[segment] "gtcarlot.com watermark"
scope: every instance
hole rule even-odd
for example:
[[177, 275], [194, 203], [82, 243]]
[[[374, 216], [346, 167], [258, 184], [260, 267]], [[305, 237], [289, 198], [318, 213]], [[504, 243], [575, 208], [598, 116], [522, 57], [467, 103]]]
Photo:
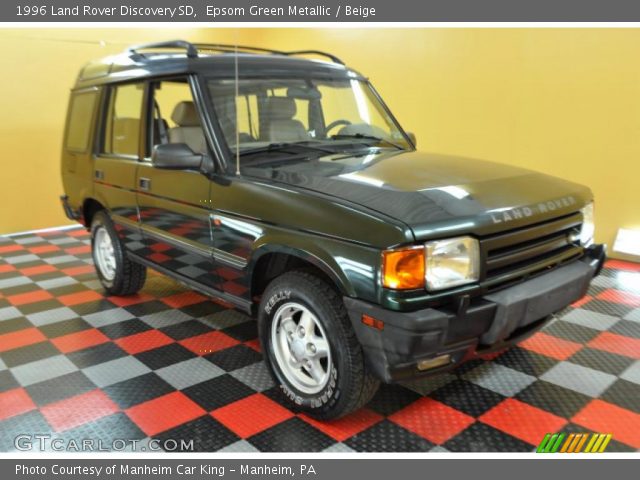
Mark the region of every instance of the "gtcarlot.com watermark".
[[81, 438], [76, 439], [70, 438], [55, 437], [49, 434], [22, 434], [14, 437], [14, 447], [19, 451], [37, 451], [90, 452], [137, 451], [141, 452], [150, 451], [194, 451], [194, 440], [154, 439], [139, 440], [135, 439], [116, 439], [105, 441], [101, 439]]

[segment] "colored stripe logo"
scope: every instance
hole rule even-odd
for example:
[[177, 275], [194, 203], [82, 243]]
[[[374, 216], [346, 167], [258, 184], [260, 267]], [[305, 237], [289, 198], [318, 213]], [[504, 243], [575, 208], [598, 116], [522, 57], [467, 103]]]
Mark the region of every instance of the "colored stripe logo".
[[612, 438], [612, 434], [592, 433], [573, 433], [569, 434], [561, 433], [556, 433], [552, 434], [546, 434], [542, 441], [537, 448], [536, 453], [603, 453]]

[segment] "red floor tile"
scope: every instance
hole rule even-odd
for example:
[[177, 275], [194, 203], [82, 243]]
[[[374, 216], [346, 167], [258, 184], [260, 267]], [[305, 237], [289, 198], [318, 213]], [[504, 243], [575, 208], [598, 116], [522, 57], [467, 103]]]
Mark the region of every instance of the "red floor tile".
[[421, 436], [436, 444], [442, 444], [455, 435], [474, 423], [475, 419], [470, 416], [433, 399], [423, 397], [398, 412], [390, 416], [389, 420], [416, 434]]
[[148, 294], [144, 293], [139, 293], [134, 295], [121, 297], [119, 296], [111, 296], [107, 298], [110, 302], [120, 307], [124, 307], [146, 302], [149, 301], [154, 300], [154, 297]]
[[84, 245], [75, 247], [65, 249], [65, 252], [72, 255], [78, 255], [88, 253], [92, 252], [91, 251], [91, 246], [87, 245]]
[[125, 412], [129, 417], [146, 435], [151, 436], [200, 417], [206, 413], [202, 408], [181, 392], [174, 392], [129, 408]]
[[19, 270], [22, 275], [27, 276], [33, 276], [56, 271], [57, 269], [52, 265], [44, 264], [46, 265], [40, 265], [32, 267], [25, 268]]
[[62, 353], [69, 353], [87, 348], [108, 342], [110, 339], [97, 329], [91, 329], [82, 331], [66, 335], [52, 339], [51, 343], [55, 345]]
[[640, 414], [627, 410], [599, 399], [595, 399], [587, 405], [572, 418], [572, 422], [585, 427], [597, 433], [613, 433], [613, 439], [631, 446], [640, 450]]
[[340, 419], [329, 421], [319, 421], [301, 413], [300, 418], [302, 419], [335, 440], [341, 442], [365, 430], [379, 422], [384, 418], [379, 414], [366, 408], [363, 408]]
[[161, 243], [155, 243], [149, 248], [152, 250], [159, 253], [162, 252], [169, 250], [174, 247], [170, 245]]
[[577, 301], [572, 304], [571, 303], [571, 307], [576, 308], [578, 308], [593, 300], [593, 297], [589, 295], [585, 295], [584, 297]]
[[199, 355], [205, 355], [234, 346], [240, 343], [239, 341], [219, 331], [215, 331], [182, 340], [179, 343], [186, 348]]
[[640, 263], [631, 262], [620, 260], [616, 260], [612, 259], [607, 261], [605, 265], [606, 268], [609, 268], [629, 271], [640, 272]]
[[16, 388], [2, 393], [0, 393], [0, 421], [4, 420], [8, 418], [28, 412], [36, 408], [36, 406], [24, 388]]
[[43, 246], [38, 246], [29, 248], [28, 250], [32, 253], [37, 254], [59, 251], [60, 249], [58, 246], [54, 245], [41, 245]]
[[495, 428], [531, 444], [538, 445], [547, 433], [560, 431], [567, 423], [565, 419], [510, 397], [479, 417], [479, 420]]
[[101, 294], [93, 290], [88, 290], [60, 296], [58, 299], [63, 305], [70, 306], [76, 305], [93, 301], [99, 300], [104, 298]]
[[258, 393], [235, 402], [213, 411], [211, 415], [222, 424], [242, 438], [247, 438], [282, 422], [294, 416], [294, 414], [287, 409], [263, 395]]
[[47, 340], [46, 336], [38, 329], [34, 327], [0, 335], [0, 352], [8, 351], [17, 348], [33, 344]]
[[190, 291], [180, 293], [161, 298], [161, 301], [170, 306], [174, 308], [180, 308], [202, 302], [208, 300], [208, 298], [196, 292]]
[[0, 273], [10, 272], [11, 271], [15, 271], [16, 269], [13, 265], [9, 264], [4, 264], [6, 265], [0, 265]]
[[216, 273], [222, 278], [226, 280], [235, 280], [242, 276], [242, 274], [237, 270], [225, 267], [221, 267], [217, 269], [216, 268]]
[[79, 229], [69, 230], [67, 234], [68, 236], [77, 237], [75, 238], [82, 237], [89, 237], [89, 233], [86, 229], [80, 228]]
[[157, 330], [150, 330], [118, 339], [113, 342], [115, 343], [128, 353], [132, 355], [164, 346], [175, 342], [172, 338]]
[[537, 353], [559, 360], [566, 360], [581, 349], [584, 345], [555, 337], [544, 332], [540, 332], [518, 344], [518, 346]]
[[89, 392], [47, 405], [42, 408], [41, 412], [48, 422], [56, 432], [60, 432], [81, 425], [91, 422], [116, 412], [119, 410], [117, 406], [105, 393], [97, 389]]
[[248, 289], [247, 287], [239, 283], [232, 281], [228, 281], [223, 283], [223, 290], [232, 294], [232, 295], [239, 296], [243, 295]]
[[95, 273], [95, 267], [92, 265], [83, 265], [85, 266], [72, 267], [65, 269], [62, 270], [63, 273], [70, 276], [75, 276], [88, 273]]
[[640, 359], [640, 339], [620, 335], [608, 332], [603, 332], [588, 343], [589, 347], [637, 359]]
[[8, 296], [7, 299], [12, 305], [16, 306], [28, 304], [50, 299], [54, 297], [52, 294], [45, 290], [35, 290], [35, 291], [19, 294]]
[[18, 244], [11, 244], [13, 245], [0, 246], [0, 254], [13, 252], [17, 251], [24, 250], [24, 247]]
[[256, 338], [248, 341], [244, 342], [244, 346], [245, 345], [259, 353], [261, 353], [261, 348], [259, 339]]
[[596, 296], [596, 299], [616, 303], [628, 305], [634, 307], [640, 307], [640, 295], [636, 295], [632, 293], [613, 289], [608, 289]]
[[171, 257], [163, 253], [155, 253], [148, 255], [148, 258], [153, 261], [157, 263], [162, 263], [167, 261], [171, 259]]

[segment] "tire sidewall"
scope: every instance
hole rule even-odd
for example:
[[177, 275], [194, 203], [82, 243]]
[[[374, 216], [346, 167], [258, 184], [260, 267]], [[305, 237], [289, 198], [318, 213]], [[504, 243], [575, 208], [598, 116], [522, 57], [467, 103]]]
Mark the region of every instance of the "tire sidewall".
[[[115, 289], [122, 283], [124, 274], [123, 259], [123, 253], [120, 242], [112, 222], [108, 216], [104, 211], [100, 211], [95, 215], [91, 225], [91, 245], [92, 257], [98, 277], [104, 288], [108, 291]], [[95, 256], [96, 254], [95, 240], [97, 231], [101, 228], [104, 228], [106, 232], [110, 237], [113, 245], [116, 266], [115, 277], [111, 280], [104, 277], [99, 267]]]
[[[267, 365], [279, 388], [293, 408], [319, 414], [334, 409], [342, 397], [345, 383], [349, 381], [348, 369], [344, 361], [342, 353], [346, 347], [341, 344], [337, 323], [332, 317], [336, 314], [305, 288], [301, 285], [300, 287], [293, 287], [285, 282], [276, 281], [268, 287], [260, 303], [259, 320], [259, 335]], [[309, 394], [300, 391], [290, 384], [277, 362], [271, 340], [271, 330], [275, 314], [281, 306], [290, 302], [296, 302], [307, 308], [322, 325], [330, 348], [332, 361], [330, 378], [327, 384], [321, 391], [315, 394]]]

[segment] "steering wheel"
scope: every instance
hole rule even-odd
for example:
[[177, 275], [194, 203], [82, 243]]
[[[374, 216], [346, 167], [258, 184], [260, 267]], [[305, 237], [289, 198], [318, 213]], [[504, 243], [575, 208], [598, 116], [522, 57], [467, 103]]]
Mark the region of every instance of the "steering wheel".
[[342, 125], [347, 126], [352, 124], [352, 122], [348, 120], [344, 119], [339, 119], [330, 123], [325, 129], [325, 131], [327, 135], [328, 138], [330, 135], [328, 135], [329, 131], [333, 129], [338, 126]]

